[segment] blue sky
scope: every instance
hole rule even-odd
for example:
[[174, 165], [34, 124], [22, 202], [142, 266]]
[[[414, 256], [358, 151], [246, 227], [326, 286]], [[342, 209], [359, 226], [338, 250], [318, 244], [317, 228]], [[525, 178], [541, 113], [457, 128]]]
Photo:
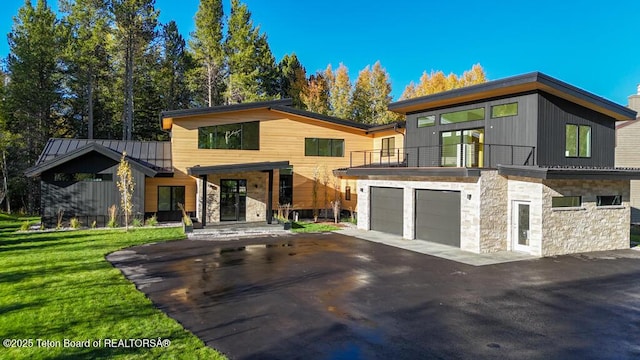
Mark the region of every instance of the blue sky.
[[[460, 74], [477, 62], [483, 66], [490, 80], [535, 71], [540, 71], [623, 105], [627, 105], [627, 97], [635, 92], [640, 80], [640, 35], [637, 16], [640, 12], [640, 1], [625, 0], [608, 2], [585, 0], [580, 2], [549, 0], [507, 2], [495, 0], [403, 1], [390, 2], [315, 0], [244, 0], [252, 13], [252, 19], [268, 36], [270, 46], [278, 62], [285, 54], [295, 52], [310, 75], [330, 64], [335, 68], [342, 62], [349, 68], [351, 79], [355, 82], [358, 72], [366, 66], [379, 60], [391, 76], [394, 100], [398, 98], [409, 81], [418, 81], [423, 71], [439, 70]], [[162, 23], [174, 19], [185, 36], [194, 28], [193, 17], [198, 8], [199, 0], [156, 0]], [[3, 0], [3, 10], [0, 16], [0, 33], [7, 34], [11, 29], [12, 19], [24, 0]], [[5, 36], [0, 40], [0, 56], [5, 57], [9, 51]], [[224, 11], [228, 16], [230, 1], [224, 0]], [[48, 3], [55, 6], [55, 0]]]

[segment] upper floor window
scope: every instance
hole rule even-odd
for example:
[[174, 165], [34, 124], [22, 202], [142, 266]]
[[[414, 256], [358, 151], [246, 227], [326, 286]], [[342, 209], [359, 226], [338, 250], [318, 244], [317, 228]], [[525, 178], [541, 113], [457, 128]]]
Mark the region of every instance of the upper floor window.
[[225, 149], [248, 150], [259, 150], [259, 122], [249, 122], [245, 123], [241, 123], [202, 127], [198, 128], [198, 149]]
[[334, 139], [312, 138], [305, 138], [305, 156], [319, 156], [340, 157], [344, 157], [344, 139]]
[[511, 103], [491, 106], [491, 118], [497, 118], [511, 116], [516, 116], [518, 113], [518, 102]]
[[382, 138], [382, 143], [381, 156], [388, 157], [393, 156], [395, 153], [395, 138], [393, 137], [388, 137], [386, 138]]
[[481, 120], [485, 120], [485, 107], [459, 111], [446, 113], [441, 114], [440, 119], [440, 124], [448, 124], [464, 122]]
[[417, 124], [418, 128], [432, 126], [436, 125], [435, 124], [435, 115], [428, 115], [426, 116], [421, 116], [417, 118]]
[[565, 154], [566, 157], [574, 157], [587, 158], [591, 157], [591, 126], [583, 125], [567, 124], [566, 127]]

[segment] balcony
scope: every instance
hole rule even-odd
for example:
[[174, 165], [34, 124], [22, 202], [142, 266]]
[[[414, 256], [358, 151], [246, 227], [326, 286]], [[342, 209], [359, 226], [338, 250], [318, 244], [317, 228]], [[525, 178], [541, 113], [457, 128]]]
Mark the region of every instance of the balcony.
[[495, 168], [499, 165], [536, 165], [535, 147], [530, 146], [473, 143], [469, 144], [456, 144], [429, 146], [410, 147], [391, 149], [381, 149], [354, 151], [350, 152], [350, 167], [455, 167], [478, 168]]

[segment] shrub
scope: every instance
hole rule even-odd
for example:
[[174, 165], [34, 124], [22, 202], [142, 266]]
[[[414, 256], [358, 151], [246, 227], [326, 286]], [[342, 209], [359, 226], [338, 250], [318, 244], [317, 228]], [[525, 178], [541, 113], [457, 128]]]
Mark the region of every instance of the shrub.
[[62, 224], [64, 212], [64, 210], [60, 209], [59, 209], [57, 213], [57, 218], [56, 229], [58, 230], [62, 228], [63, 224]]
[[133, 218], [132, 222], [132, 226], [135, 227], [139, 227], [143, 226], [143, 223], [141, 219], [137, 218]]
[[157, 226], [158, 224], [157, 217], [154, 213], [154, 215], [147, 219], [146, 220], [146, 225], [149, 226]]
[[116, 218], [117, 213], [117, 209], [116, 205], [112, 205], [112, 206], [108, 208], [109, 216], [109, 220], [107, 224], [108, 227], [113, 228], [117, 227], [118, 226]]
[[81, 224], [80, 220], [75, 217], [70, 220], [70, 227], [74, 229], [76, 229], [80, 228]]
[[97, 222], [95, 219], [91, 224], [91, 228], [94, 229], [97, 227]]
[[25, 221], [21, 224], [20, 229], [21, 231], [25, 231], [29, 230], [31, 223], [29, 221]]

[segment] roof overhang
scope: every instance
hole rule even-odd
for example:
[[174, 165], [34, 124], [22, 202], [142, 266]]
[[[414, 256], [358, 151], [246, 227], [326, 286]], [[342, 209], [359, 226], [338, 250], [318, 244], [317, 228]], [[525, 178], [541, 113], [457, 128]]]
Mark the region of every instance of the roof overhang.
[[290, 167], [289, 161], [278, 161], [276, 162], [266, 162], [244, 163], [209, 166], [201, 166], [197, 165], [193, 167], [187, 168], [188, 175], [197, 176], [235, 172], [265, 171], [287, 168]]
[[498, 165], [498, 174], [505, 176], [515, 176], [541, 179], [592, 180], [635, 180], [640, 179], [640, 169], [636, 168], [590, 168], [568, 167], [549, 167], [527, 166], [508, 166]]
[[485, 100], [492, 98], [507, 96], [530, 92], [541, 91], [554, 95], [611, 117], [617, 120], [632, 120], [636, 118], [636, 112], [628, 108], [539, 72], [535, 72], [526, 74], [493, 81], [425, 96], [396, 102], [389, 104], [388, 109], [395, 112], [406, 114], [433, 109]]
[[481, 169], [475, 168], [451, 167], [357, 167], [353, 168], [348, 168], [343, 174], [356, 177], [367, 176], [405, 176], [428, 177], [479, 177], [481, 173]]
[[[55, 158], [30, 168], [25, 171], [25, 175], [28, 177], [35, 177], [40, 175], [44, 172], [52, 169], [63, 164], [73, 160], [81, 156], [94, 152], [98, 153], [117, 162], [120, 162], [122, 154], [96, 143], [91, 143], [84, 146], [59, 156], [55, 157]], [[141, 164], [128, 156], [126, 158], [132, 167], [147, 176], [154, 177], [159, 173], [156, 170]]]

